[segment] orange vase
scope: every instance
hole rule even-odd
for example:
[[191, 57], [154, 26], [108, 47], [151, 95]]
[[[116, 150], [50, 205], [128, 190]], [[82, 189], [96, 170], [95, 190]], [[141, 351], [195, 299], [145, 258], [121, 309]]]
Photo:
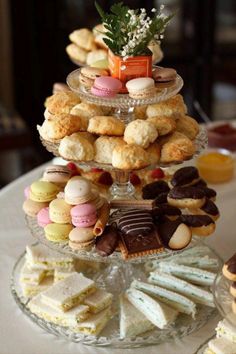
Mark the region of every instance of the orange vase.
[[125, 83], [130, 80], [139, 77], [152, 77], [152, 55], [138, 56], [130, 57], [125, 60], [121, 57], [113, 54], [113, 52], [109, 50], [108, 57], [109, 69], [112, 77], [119, 79], [122, 83], [122, 87], [121, 92], [124, 93], [128, 93], [126, 88]]

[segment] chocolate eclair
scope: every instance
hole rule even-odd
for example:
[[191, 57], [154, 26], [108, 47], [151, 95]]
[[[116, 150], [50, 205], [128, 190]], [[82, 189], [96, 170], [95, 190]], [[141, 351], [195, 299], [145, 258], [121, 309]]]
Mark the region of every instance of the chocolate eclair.
[[232, 283], [230, 287], [230, 292], [232, 296], [236, 298], [236, 281]]
[[225, 263], [222, 270], [224, 276], [228, 279], [235, 282], [236, 280], [236, 253], [226, 262]]
[[172, 187], [183, 186], [188, 186], [196, 184], [200, 179], [199, 175], [198, 170], [197, 168], [192, 166], [187, 166], [189, 167], [185, 167], [181, 168], [175, 172], [170, 181], [170, 183]]
[[107, 225], [102, 235], [96, 238], [96, 244], [95, 246], [97, 253], [104, 257], [108, 256], [113, 253], [118, 245], [119, 238], [119, 234], [117, 228], [113, 225]]
[[191, 228], [193, 234], [200, 236], [208, 236], [214, 232], [215, 230], [215, 223], [212, 219], [212, 218], [207, 215], [181, 215], [181, 217], [180, 217], [182, 221], [183, 222]]
[[210, 216], [215, 222], [219, 217], [219, 211], [217, 207], [213, 201], [207, 198], [206, 197], [206, 201], [202, 207], [198, 209], [191, 209], [191, 214], [200, 215], [206, 215]]
[[148, 234], [154, 227], [154, 225], [151, 214], [148, 211], [135, 209], [137, 210], [131, 210], [124, 213], [120, 218], [118, 222], [118, 228], [122, 233], [133, 236], [144, 235]]
[[207, 185], [206, 181], [201, 178], [197, 181], [197, 182], [192, 185], [193, 186], [199, 188], [203, 187], [207, 187]]
[[168, 219], [173, 220], [177, 219], [181, 214], [181, 210], [179, 208], [172, 206], [167, 203], [166, 204], [162, 204], [153, 208], [152, 210], [152, 214], [154, 221], [158, 223], [158, 221], [162, 216], [166, 216]]
[[215, 190], [211, 188], [205, 187], [196, 187], [202, 190], [206, 198], [210, 199], [214, 201], [215, 201], [216, 196], [217, 194]]
[[190, 186], [188, 187], [175, 187], [169, 191], [167, 198], [168, 203], [179, 208], [200, 208], [205, 202], [205, 196], [204, 192], [200, 189], [195, 187]]
[[151, 183], [144, 186], [142, 190], [142, 198], [145, 199], [154, 199], [158, 197], [161, 193], [169, 192], [170, 189], [167, 183], [168, 182], [162, 181], [164, 180], [160, 180]]
[[168, 192], [163, 192], [165, 193], [160, 193], [154, 200], [154, 206], [158, 206], [158, 205], [167, 203], [167, 198]]
[[175, 250], [177, 250], [185, 248], [190, 242], [192, 238], [192, 233], [190, 228], [185, 224], [184, 224], [180, 218], [177, 219], [173, 221], [169, 220], [167, 220], [159, 224], [157, 227], [159, 235], [164, 245], [169, 248]]

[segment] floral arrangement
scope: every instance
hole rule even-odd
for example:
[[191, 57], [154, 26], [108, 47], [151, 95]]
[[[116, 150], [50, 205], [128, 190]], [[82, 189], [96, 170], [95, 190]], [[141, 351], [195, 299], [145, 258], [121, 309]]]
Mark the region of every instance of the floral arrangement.
[[148, 44], [152, 41], [155, 41], [159, 43], [163, 36], [166, 26], [174, 15], [166, 16], [162, 11], [165, 5], [161, 5], [158, 12], [154, 7], [151, 11], [152, 13], [152, 17], [149, 16], [144, 8], [138, 9], [131, 9], [122, 2], [117, 3], [111, 6], [110, 13], [105, 13], [99, 4], [95, 2], [96, 8], [101, 17], [105, 30], [104, 36], [103, 40], [114, 54], [127, 58], [131, 56], [147, 55], [151, 54], [148, 48]]

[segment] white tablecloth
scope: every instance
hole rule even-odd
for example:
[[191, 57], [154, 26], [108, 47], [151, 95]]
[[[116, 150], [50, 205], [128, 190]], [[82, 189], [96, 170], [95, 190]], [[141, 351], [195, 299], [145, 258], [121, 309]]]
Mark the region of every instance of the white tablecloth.
[[[160, 345], [126, 350], [120, 349], [90, 347], [70, 342], [47, 333], [40, 328], [24, 315], [17, 306], [11, 295], [9, 286], [12, 269], [18, 257], [25, 249], [25, 244], [34, 242], [26, 227], [22, 210], [23, 194], [23, 189], [41, 175], [44, 166], [41, 166], [11, 183], [0, 191], [0, 281], [0, 354], [73, 354], [77, 353], [84, 354], [111, 354], [126, 353], [147, 354], [193, 354], [201, 344], [214, 333], [214, 329], [219, 317], [215, 318], [198, 331], [184, 338]], [[219, 253], [223, 259], [229, 258], [236, 249], [236, 241], [235, 228], [236, 216], [235, 212], [236, 208], [236, 177], [231, 183], [214, 186], [218, 193], [217, 203], [221, 213], [221, 217], [217, 223], [217, 228], [215, 234], [208, 238], [207, 242]]]

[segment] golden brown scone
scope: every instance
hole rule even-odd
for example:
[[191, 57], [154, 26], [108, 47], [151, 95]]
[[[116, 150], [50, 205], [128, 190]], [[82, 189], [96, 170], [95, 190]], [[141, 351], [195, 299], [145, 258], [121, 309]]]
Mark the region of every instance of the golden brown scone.
[[195, 151], [195, 147], [192, 141], [187, 137], [183, 134], [178, 132], [174, 132], [169, 138], [162, 146], [161, 151], [161, 155], [160, 162], [163, 163], [177, 162], [186, 160], [190, 158], [191, 158]]
[[88, 53], [87, 57], [86, 62], [87, 65], [91, 65], [92, 64], [96, 61], [104, 59], [108, 59], [106, 58], [108, 57], [107, 50], [103, 49], [96, 49], [98, 50], [94, 50]]
[[95, 155], [94, 159], [96, 162], [112, 164], [112, 153], [115, 147], [120, 146], [122, 146], [126, 144], [122, 137], [117, 137], [101, 136], [94, 142]]
[[82, 137], [80, 133], [75, 133], [69, 136], [65, 136], [61, 141], [58, 150], [61, 157], [67, 160], [82, 161], [88, 161], [93, 160], [94, 156], [94, 150], [93, 146], [90, 141], [83, 137]]
[[159, 144], [155, 142], [154, 141], [146, 150], [146, 151], [148, 154], [148, 158], [149, 164], [154, 165], [158, 163], [160, 159], [161, 153], [161, 149]]
[[113, 167], [126, 170], [139, 169], [145, 167], [149, 165], [148, 156], [147, 152], [144, 149], [137, 145], [133, 144], [134, 145], [129, 145], [119, 146], [115, 148], [114, 148], [112, 156], [112, 163]]
[[51, 114], [57, 115], [55, 114], [69, 113], [72, 107], [81, 102], [81, 101], [78, 95], [71, 91], [60, 91], [47, 98], [45, 102], [45, 106]]
[[149, 119], [149, 117], [158, 116], [170, 116], [176, 119], [181, 115], [183, 115], [187, 113], [187, 108], [184, 102], [182, 95], [178, 94], [176, 95], [171, 98], [153, 105], [149, 105], [147, 108], [146, 114]]
[[140, 146], [144, 148], [147, 148], [150, 144], [154, 142], [158, 136], [158, 132], [153, 124], [145, 120], [142, 120], [138, 119], [129, 123], [126, 127], [124, 133], [124, 139], [126, 143], [131, 144], [135, 144]]
[[96, 116], [103, 115], [103, 111], [101, 107], [97, 106], [97, 105], [86, 102], [81, 102], [73, 107], [70, 112], [70, 114], [77, 115], [81, 117], [86, 118], [88, 121], [91, 117]]
[[71, 58], [72, 62], [73, 60], [76, 61], [83, 63], [86, 63], [88, 52], [82, 48], [73, 43], [72, 43], [68, 45], [67, 44], [66, 51], [68, 55]]
[[83, 132], [78, 132], [76, 133], [77, 135], [82, 137], [87, 140], [92, 144], [94, 144], [94, 143], [97, 138], [98, 137], [86, 131]]
[[80, 117], [69, 114], [60, 114], [53, 116], [53, 119], [48, 119], [44, 121], [41, 127], [39, 125], [38, 128], [39, 132], [42, 138], [46, 140], [52, 141], [64, 138], [65, 136], [70, 135], [76, 132], [81, 131], [86, 131], [87, 125], [87, 121]]
[[116, 136], [122, 136], [124, 132], [125, 128], [125, 126], [124, 122], [113, 116], [93, 116], [89, 121], [88, 128], [88, 132], [95, 134], [101, 135]]
[[176, 120], [176, 131], [177, 131], [184, 134], [185, 135], [190, 139], [193, 140], [195, 139], [199, 132], [199, 126], [197, 122], [194, 118], [192, 118], [189, 116], [185, 115], [185, 116], [183, 115]]
[[149, 118], [146, 120], [150, 122], [154, 125], [158, 132], [158, 136], [161, 136], [166, 135], [173, 132], [176, 128], [176, 124], [174, 119], [170, 117], [166, 116], [154, 116]]
[[69, 39], [78, 46], [82, 48], [87, 51], [90, 51], [96, 49], [96, 45], [94, 41], [94, 37], [93, 32], [86, 28], [82, 28], [72, 32], [69, 36]]
[[134, 113], [135, 119], [145, 119], [147, 118], [146, 113], [147, 107], [146, 105], [144, 106], [136, 106], [134, 109]]

